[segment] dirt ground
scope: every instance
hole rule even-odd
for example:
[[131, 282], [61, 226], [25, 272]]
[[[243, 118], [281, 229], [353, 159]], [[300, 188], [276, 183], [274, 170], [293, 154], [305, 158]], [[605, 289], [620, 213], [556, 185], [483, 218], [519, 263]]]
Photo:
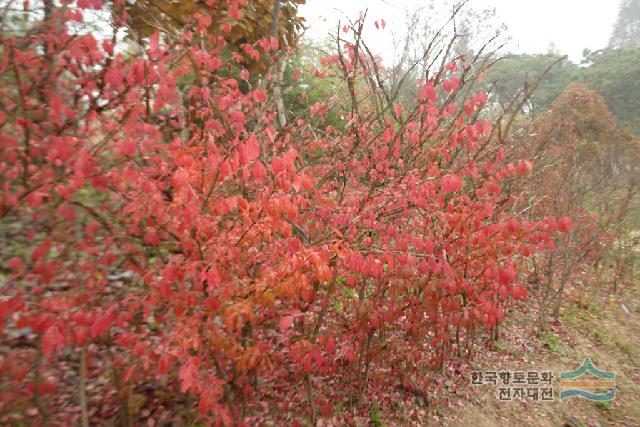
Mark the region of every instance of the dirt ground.
[[[484, 354], [474, 363], [473, 368], [478, 371], [552, 371], [558, 377], [560, 372], [577, 369], [585, 357], [590, 357], [597, 369], [615, 372], [616, 398], [609, 402], [596, 402], [578, 397], [561, 400], [556, 394], [553, 401], [543, 402], [530, 399], [522, 401], [502, 401], [498, 398], [499, 386], [489, 385], [474, 386], [461, 402], [453, 406], [453, 413], [446, 414], [442, 424], [450, 426], [569, 426], [573, 427], [618, 426], [640, 426], [640, 322], [640, 284], [614, 295], [607, 289], [603, 289], [578, 303], [566, 305], [558, 320], [545, 322], [547, 331], [536, 335], [534, 312], [521, 310], [510, 317], [494, 350]], [[554, 392], [560, 393], [556, 381]], [[435, 425], [441, 422], [428, 422]]]

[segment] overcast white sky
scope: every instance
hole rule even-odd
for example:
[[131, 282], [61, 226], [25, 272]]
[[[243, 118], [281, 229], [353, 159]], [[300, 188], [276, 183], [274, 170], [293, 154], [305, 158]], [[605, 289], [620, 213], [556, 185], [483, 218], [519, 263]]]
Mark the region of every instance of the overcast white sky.
[[[507, 33], [512, 39], [507, 50], [514, 52], [545, 53], [552, 42], [560, 53], [568, 54], [573, 61], [579, 61], [585, 48], [595, 50], [605, 47], [617, 15], [620, 0], [470, 0], [469, 6], [478, 9], [495, 8], [497, 20], [507, 25]], [[390, 28], [398, 29], [404, 27], [405, 8], [420, 5], [422, 0], [307, 0], [307, 4], [301, 8], [301, 14], [305, 17], [310, 28], [308, 35], [315, 39], [323, 39], [327, 32], [337, 29], [337, 20], [346, 16], [355, 18], [361, 10], [368, 9], [368, 20], [371, 27], [367, 39], [375, 41], [369, 45], [377, 46], [384, 59], [385, 52], [393, 48], [388, 32]], [[373, 30], [373, 20], [384, 18], [387, 24], [387, 33]]]

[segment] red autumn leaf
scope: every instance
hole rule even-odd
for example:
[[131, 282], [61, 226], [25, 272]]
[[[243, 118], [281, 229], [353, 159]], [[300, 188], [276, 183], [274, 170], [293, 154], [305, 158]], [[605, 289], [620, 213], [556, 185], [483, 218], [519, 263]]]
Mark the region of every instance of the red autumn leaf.
[[49, 252], [49, 250], [51, 243], [48, 239], [47, 241], [46, 241], [42, 244], [36, 247], [32, 253], [31, 256], [31, 260], [33, 261], [37, 261], [42, 258], [47, 256]]
[[194, 388], [198, 383], [198, 376], [197, 367], [195, 362], [192, 357], [187, 363], [183, 364], [179, 370], [179, 376], [181, 383], [180, 388], [183, 393], [189, 390]]
[[43, 355], [46, 357], [50, 356], [53, 353], [64, 346], [66, 342], [64, 337], [60, 331], [58, 325], [52, 324], [43, 334], [41, 343]]
[[112, 312], [108, 312], [101, 315], [97, 316], [90, 328], [92, 338], [95, 338], [107, 332], [111, 328], [113, 321], [113, 316]]
[[215, 266], [208, 269], [207, 274], [207, 283], [210, 288], [214, 288], [218, 286], [221, 282], [221, 278], [219, 272]]
[[444, 91], [448, 93], [458, 90], [460, 82], [458, 76], [453, 76], [451, 77], [443, 80], [442, 86]]
[[262, 183], [266, 177], [267, 171], [263, 164], [259, 161], [254, 162], [253, 173], [253, 178], [258, 182]]
[[335, 340], [333, 337], [329, 337], [326, 342], [326, 352], [329, 354], [333, 354], [335, 350]]
[[151, 227], [147, 227], [144, 234], [143, 239], [145, 243], [156, 246], [160, 244], [160, 239], [155, 228]]
[[22, 269], [24, 263], [22, 259], [18, 257], [11, 257], [8, 262], [8, 266], [12, 271], [16, 272]]
[[284, 331], [290, 328], [293, 324], [293, 317], [292, 315], [289, 315], [282, 317], [280, 321], [279, 326], [282, 331]]
[[258, 158], [260, 154], [260, 147], [259, 142], [254, 133], [252, 133], [249, 137], [247, 141], [244, 145], [244, 163], [250, 162]]
[[456, 192], [460, 190], [462, 186], [462, 180], [459, 176], [455, 175], [447, 176], [442, 178], [441, 186], [444, 193], [449, 193]]
[[126, 369], [123, 376], [123, 380], [125, 383], [129, 381], [133, 375], [135, 371], [136, 367], [134, 364]]
[[570, 232], [573, 228], [573, 222], [571, 218], [569, 217], [561, 217], [557, 222], [557, 226], [559, 231], [563, 233]]
[[169, 370], [172, 364], [172, 360], [171, 356], [165, 353], [163, 353], [160, 357], [158, 363], [158, 373], [162, 374], [166, 374]]

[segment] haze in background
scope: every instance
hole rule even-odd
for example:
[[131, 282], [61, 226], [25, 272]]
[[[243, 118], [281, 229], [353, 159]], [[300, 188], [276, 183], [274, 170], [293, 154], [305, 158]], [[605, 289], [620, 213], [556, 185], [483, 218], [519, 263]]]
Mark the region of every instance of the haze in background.
[[[523, 53], [544, 53], [551, 50], [568, 55], [573, 62], [580, 62], [584, 49], [597, 50], [606, 47], [618, 12], [621, 0], [472, 0], [465, 7], [481, 10], [495, 8], [496, 17], [492, 23], [498, 27], [501, 22], [508, 26], [503, 39], [511, 38], [505, 48], [505, 52]], [[301, 8], [301, 15], [306, 18], [309, 29], [306, 34], [313, 40], [324, 40], [328, 32], [335, 32], [340, 19], [357, 17], [359, 12], [368, 9], [367, 41], [385, 59], [392, 55], [395, 47], [389, 32], [393, 32], [398, 41], [401, 37], [403, 28], [406, 28], [406, 9], [415, 9], [421, 2], [406, 0], [307, 0], [307, 4]], [[372, 23], [383, 18], [387, 25], [385, 31], [376, 31]], [[450, 7], [436, 9], [441, 22]]]

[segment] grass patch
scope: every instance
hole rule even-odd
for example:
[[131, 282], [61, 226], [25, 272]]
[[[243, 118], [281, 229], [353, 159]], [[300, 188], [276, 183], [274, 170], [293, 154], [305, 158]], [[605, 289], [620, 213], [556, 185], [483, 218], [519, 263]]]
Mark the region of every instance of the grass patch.
[[607, 411], [611, 409], [612, 407], [612, 401], [597, 401], [596, 403], [595, 401], [595, 406], [600, 410]]
[[559, 356], [565, 356], [565, 352], [561, 342], [557, 336], [552, 333], [547, 331], [543, 331], [540, 335], [544, 347], [548, 348], [550, 352]]
[[615, 346], [621, 351], [625, 354], [629, 356], [634, 356], [634, 345], [628, 341], [623, 339], [618, 339], [614, 341]]
[[382, 418], [383, 414], [379, 408], [377, 403], [378, 402], [374, 403], [373, 407], [370, 412], [370, 424], [371, 426], [380, 427], [386, 427], [387, 425], [383, 420]]
[[605, 344], [605, 342], [608, 336], [608, 332], [604, 330], [600, 329], [596, 329], [594, 333], [594, 337], [597, 342], [601, 344]]

